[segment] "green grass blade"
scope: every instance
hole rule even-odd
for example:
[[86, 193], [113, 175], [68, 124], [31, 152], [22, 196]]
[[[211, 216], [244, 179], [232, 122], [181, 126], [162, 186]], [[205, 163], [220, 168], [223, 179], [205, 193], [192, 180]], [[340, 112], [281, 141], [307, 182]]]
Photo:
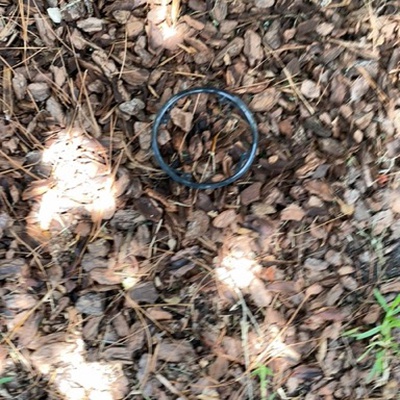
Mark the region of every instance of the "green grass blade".
[[353, 329], [346, 331], [343, 333], [344, 336], [355, 337], [353, 336], [359, 333], [359, 328], [353, 328]]
[[351, 337], [355, 338], [356, 340], [360, 340], [371, 337], [377, 334], [381, 331], [381, 326], [377, 326], [365, 332], [351, 335]]
[[[400, 305], [400, 295], [397, 295], [395, 299], [393, 301], [390, 306], [391, 308], [395, 308]], [[400, 307], [397, 309], [400, 310]]]
[[389, 320], [389, 324], [391, 328], [400, 328], [400, 319], [398, 318], [392, 318]]
[[2, 377], [4, 378], [0, 378], [0, 387], [3, 384], [7, 383], [12, 381], [14, 379], [11, 377]]
[[382, 295], [379, 291], [378, 289], [374, 289], [374, 291], [373, 292], [375, 297], [380, 305], [385, 311], [385, 312], [389, 312], [390, 308], [386, 301]]

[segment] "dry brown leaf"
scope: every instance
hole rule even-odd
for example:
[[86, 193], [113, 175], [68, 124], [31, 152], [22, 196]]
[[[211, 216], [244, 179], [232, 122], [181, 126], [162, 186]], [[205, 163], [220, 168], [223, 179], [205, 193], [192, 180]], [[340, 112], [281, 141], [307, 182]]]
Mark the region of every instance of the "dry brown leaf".
[[346, 318], [345, 314], [338, 309], [336, 308], [328, 308], [323, 310], [316, 313], [315, 316], [316, 317], [324, 321], [342, 321]]
[[362, 320], [365, 324], [373, 324], [377, 322], [381, 314], [381, 307], [376, 304], [372, 304], [369, 308], [368, 306], [368, 310], [366, 314]]
[[384, 386], [383, 391], [383, 398], [388, 400], [393, 399], [394, 399], [398, 396], [400, 389], [400, 385], [398, 381], [394, 379], [392, 379]]
[[367, 93], [370, 88], [369, 84], [364, 77], [358, 77], [353, 83], [350, 90], [351, 96], [351, 100], [352, 102], [356, 102], [360, 101], [363, 96]]
[[120, 361], [124, 361], [130, 363], [132, 362], [132, 355], [133, 351], [126, 347], [118, 347], [112, 346], [105, 349], [105, 350], [101, 352], [101, 358], [105, 360], [106, 361], [113, 361], [111, 362]]
[[275, 282], [271, 283], [266, 286], [266, 289], [272, 292], [277, 292], [287, 294], [292, 294], [297, 292], [296, 282], [292, 281], [282, 281], [278, 282]]
[[12, 294], [5, 295], [3, 298], [4, 303], [7, 308], [11, 310], [25, 310], [33, 308], [36, 305], [37, 301], [36, 297], [32, 295], [25, 293], [10, 293]]
[[400, 214], [400, 198], [398, 195], [394, 197], [391, 202], [391, 208], [394, 213]]
[[222, 346], [226, 354], [232, 359], [237, 360], [241, 360], [241, 359], [243, 355], [243, 349], [241, 340], [237, 337], [225, 336], [222, 341]]

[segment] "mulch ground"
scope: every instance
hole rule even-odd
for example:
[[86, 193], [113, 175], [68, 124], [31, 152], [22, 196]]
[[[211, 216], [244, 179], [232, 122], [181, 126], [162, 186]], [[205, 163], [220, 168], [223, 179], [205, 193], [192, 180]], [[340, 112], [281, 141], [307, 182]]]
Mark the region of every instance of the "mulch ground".
[[[388, 303], [400, 292], [400, 163], [400, 19], [397, 1], [210, 0], [70, 0], [0, 0], [0, 118], [0, 399], [64, 399], [68, 400], [167, 399], [231, 400], [240, 399], [397, 399], [400, 382], [400, 362], [393, 356], [381, 377], [368, 379], [374, 361], [373, 354], [359, 360], [369, 342], [352, 340], [343, 333], [357, 327], [364, 331], [381, 322], [383, 315], [371, 292], [377, 287]], [[253, 113], [261, 133], [256, 159], [248, 173], [234, 184], [215, 190], [194, 190], [173, 181], [159, 168], [151, 149], [151, 126], [157, 112], [174, 93], [200, 85], [225, 89], [241, 98]], [[160, 133], [159, 144], [169, 162], [194, 179], [226, 179], [246, 149], [246, 128], [235, 111], [221, 109], [215, 99], [194, 97], [179, 103]]]

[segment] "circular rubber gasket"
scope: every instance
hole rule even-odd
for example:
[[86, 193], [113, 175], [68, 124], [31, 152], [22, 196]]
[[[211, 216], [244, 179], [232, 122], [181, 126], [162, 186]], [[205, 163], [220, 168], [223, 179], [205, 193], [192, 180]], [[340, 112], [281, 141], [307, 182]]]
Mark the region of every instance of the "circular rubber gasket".
[[[151, 143], [153, 152], [156, 160], [160, 167], [174, 180], [179, 183], [195, 189], [217, 189], [231, 184], [245, 174], [251, 166], [255, 158], [258, 144], [258, 133], [257, 124], [251, 112], [243, 101], [236, 96], [226, 91], [220, 89], [209, 87], [198, 87], [179, 92], [168, 100], [162, 107], [157, 114], [152, 127], [152, 139]], [[184, 174], [172, 167], [166, 162], [161, 154], [160, 148], [158, 142], [158, 138], [160, 126], [169, 120], [168, 114], [174, 105], [181, 99], [189, 96], [203, 93], [216, 95], [221, 99], [230, 103], [234, 108], [238, 109], [250, 128], [252, 141], [250, 147], [242, 156], [243, 158], [239, 167], [233, 175], [221, 181], [215, 182], [205, 181], [207, 182], [194, 182], [184, 176]]]

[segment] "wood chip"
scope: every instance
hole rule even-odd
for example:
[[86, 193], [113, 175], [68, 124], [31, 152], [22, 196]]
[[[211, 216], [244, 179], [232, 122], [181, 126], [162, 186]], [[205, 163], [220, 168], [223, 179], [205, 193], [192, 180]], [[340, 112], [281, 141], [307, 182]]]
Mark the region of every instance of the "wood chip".
[[310, 80], [306, 80], [304, 81], [303, 81], [300, 89], [302, 94], [307, 98], [311, 99], [315, 99], [319, 98], [321, 93], [320, 92], [319, 86], [314, 82]]
[[256, 65], [256, 63], [262, 60], [264, 56], [264, 52], [261, 43], [261, 38], [255, 31], [251, 30], [246, 30], [244, 37], [244, 45], [243, 52], [247, 57], [249, 61], [249, 65], [252, 67]]
[[93, 17], [89, 17], [89, 18], [81, 20], [77, 22], [77, 27], [88, 33], [98, 32], [102, 30], [103, 28], [104, 21], [101, 19]]
[[9, 260], [1, 260], [0, 263], [0, 280], [1, 280], [15, 276], [17, 276], [21, 273], [23, 268], [26, 266], [26, 262], [22, 259], [16, 258], [17, 259]]
[[80, 313], [88, 315], [99, 316], [103, 315], [104, 309], [104, 294], [91, 292], [80, 296], [78, 300], [75, 305], [76, 308]]
[[241, 192], [240, 197], [242, 205], [246, 206], [260, 199], [262, 183], [260, 182], [255, 182]]
[[262, 8], [268, 8], [272, 7], [275, 3], [275, 0], [255, 0], [255, 7]]
[[208, 230], [210, 222], [210, 218], [203, 210], [197, 210], [192, 213], [188, 219], [189, 221], [185, 235], [185, 240], [191, 240], [196, 239], [205, 235]]
[[281, 212], [281, 219], [283, 220], [287, 220], [300, 221], [304, 218], [305, 214], [304, 210], [299, 206], [295, 204], [292, 204], [288, 206]]
[[155, 303], [159, 296], [159, 294], [153, 282], [144, 282], [136, 285], [128, 291], [128, 294], [131, 299], [138, 303], [146, 303], [151, 304]]
[[175, 125], [181, 128], [184, 132], [188, 132], [191, 130], [192, 126], [193, 117], [193, 113], [187, 112], [185, 112], [177, 108], [173, 108], [170, 113], [171, 117], [172, 120]]
[[212, 223], [214, 227], [219, 228], [225, 228], [232, 224], [236, 219], [237, 217], [235, 210], [226, 210], [222, 212], [218, 215], [218, 216], [214, 218]]
[[252, 110], [256, 112], [271, 111], [277, 103], [279, 99], [279, 95], [278, 91], [274, 88], [270, 88], [254, 96], [249, 106]]
[[32, 96], [35, 100], [36, 101], [40, 102], [46, 100], [50, 95], [50, 89], [47, 83], [43, 82], [39, 82], [37, 83], [33, 83], [29, 84], [27, 88], [28, 90], [32, 95]]
[[232, 41], [227, 44], [217, 55], [213, 63], [213, 67], [218, 67], [222, 65], [227, 56], [231, 59], [238, 56], [242, 51], [244, 46], [244, 39], [240, 37], [235, 37]]
[[165, 339], [159, 344], [157, 353], [156, 353], [159, 360], [160, 360], [172, 363], [178, 363], [187, 361], [191, 360], [195, 357], [195, 353], [190, 343], [185, 341], [172, 341]]

